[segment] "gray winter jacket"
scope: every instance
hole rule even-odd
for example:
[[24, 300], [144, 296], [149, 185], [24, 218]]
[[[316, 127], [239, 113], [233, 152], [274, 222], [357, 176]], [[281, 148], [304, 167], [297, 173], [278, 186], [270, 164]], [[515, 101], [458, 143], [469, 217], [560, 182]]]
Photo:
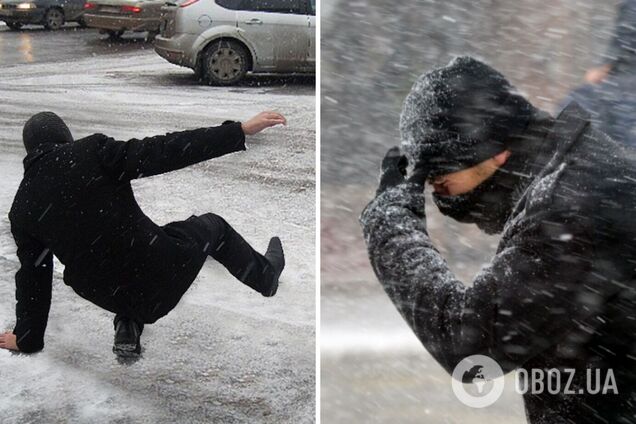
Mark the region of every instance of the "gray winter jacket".
[[541, 394], [524, 396], [529, 421], [533, 423], [636, 422], [636, 296], [635, 292], [636, 242], [636, 163], [633, 154], [590, 126], [588, 113], [572, 103], [559, 115], [546, 139], [533, 141], [537, 148], [528, 158], [536, 172], [517, 190], [519, 197], [506, 222], [495, 257], [467, 286], [456, 278], [432, 243], [427, 232], [424, 208], [425, 198], [420, 186], [404, 183], [380, 193], [364, 210], [361, 221], [371, 263], [379, 281], [404, 318], [431, 355], [450, 373], [462, 358], [476, 354], [486, 355], [496, 360], [506, 372], [519, 368], [569, 368], [577, 370], [570, 390], [585, 388], [586, 368], [598, 368], [606, 375], [612, 368], [619, 393], [602, 395]]
[[623, 0], [618, 7], [616, 23], [606, 54], [602, 57], [602, 62], [611, 65], [611, 70], [607, 78], [597, 84], [586, 84], [576, 88], [567, 96], [561, 104], [563, 106], [575, 101], [592, 113], [592, 122], [601, 130], [617, 141], [621, 143], [636, 147], [636, 99], [634, 95], [636, 84], [636, 0]]
[[615, 68], [619, 68], [619, 71], [633, 71], [636, 60], [636, 0], [622, 0], [620, 4], [618, 5], [615, 26], [604, 60], [606, 62], [612, 63]]

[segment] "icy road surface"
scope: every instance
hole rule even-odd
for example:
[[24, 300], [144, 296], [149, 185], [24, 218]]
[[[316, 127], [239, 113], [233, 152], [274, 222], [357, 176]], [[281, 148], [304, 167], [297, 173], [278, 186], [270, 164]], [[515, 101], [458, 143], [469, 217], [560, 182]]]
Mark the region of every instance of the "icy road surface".
[[[0, 330], [11, 329], [14, 323], [14, 274], [19, 269], [7, 215], [22, 174], [21, 126], [32, 113], [52, 109], [67, 121], [76, 139], [100, 131], [122, 140], [220, 123], [226, 119], [243, 120], [260, 111], [271, 108], [287, 115], [289, 127], [273, 128], [248, 140], [248, 150], [169, 174], [135, 181], [133, 186], [141, 207], [159, 224], [210, 211], [224, 215], [257, 249], [264, 250], [271, 235], [281, 235], [288, 261], [277, 296], [266, 299], [234, 280], [221, 266], [210, 260], [175, 310], [143, 331], [143, 359], [129, 365], [120, 364], [111, 352], [113, 334], [111, 314], [78, 297], [61, 279], [62, 267], [56, 260], [52, 303], [44, 351], [29, 356], [0, 351], [0, 421], [4, 423], [239, 423], [313, 423], [315, 411], [315, 271], [314, 267], [315, 187], [314, 180], [315, 118], [314, 79], [257, 78], [238, 88], [216, 88], [198, 85], [189, 70], [170, 65], [153, 52], [150, 44], [128, 40], [110, 45], [91, 31], [46, 32], [33, 29], [10, 33], [3, 25], [0, 29], [0, 279]], [[61, 53], [52, 55], [53, 44]]]

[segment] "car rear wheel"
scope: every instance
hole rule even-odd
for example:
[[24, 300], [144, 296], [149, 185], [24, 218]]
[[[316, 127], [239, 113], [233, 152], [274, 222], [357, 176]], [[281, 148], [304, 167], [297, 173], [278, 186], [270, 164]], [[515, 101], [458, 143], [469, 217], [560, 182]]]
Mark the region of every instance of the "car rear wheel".
[[249, 56], [247, 51], [242, 45], [237, 42], [229, 40], [221, 40], [210, 45], [205, 51], [203, 56], [202, 71], [202, 76], [208, 84], [213, 85], [227, 86], [236, 84], [244, 77], [248, 70], [249, 62]]
[[46, 29], [52, 30], [56, 30], [60, 29], [63, 25], [65, 20], [63, 12], [59, 9], [55, 8], [50, 8], [46, 13], [44, 19], [44, 24]]
[[122, 36], [124, 32], [123, 30], [113, 31], [115, 30], [107, 30], [106, 33], [108, 34], [108, 38], [114, 40], [120, 39]]
[[22, 24], [18, 22], [7, 22], [6, 25], [7, 25], [9, 29], [14, 30], [16, 31], [21, 29], [22, 28]]

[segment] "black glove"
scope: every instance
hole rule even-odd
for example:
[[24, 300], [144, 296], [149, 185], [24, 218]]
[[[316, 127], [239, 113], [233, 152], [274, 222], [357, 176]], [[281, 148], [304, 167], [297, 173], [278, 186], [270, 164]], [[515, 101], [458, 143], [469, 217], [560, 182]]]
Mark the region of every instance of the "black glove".
[[410, 177], [406, 179], [408, 162], [407, 158], [403, 155], [398, 147], [392, 147], [386, 154], [382, 162], [380, 180], [380, 184], [376, 194], [378, 195], [390, 188], [395, 187], [403, 183], [407, 182], [421, 186], [423, 189], [429, 173], [428, 168], [421, 163], [416, 163]]
[[384, 158], [381, 167], [380, 184], [377, 193], [378, 195], [388, 189], [403, 183], [405, 181], [406, 171], [408, 164], [407, 158], [403, 155], [398, 147], [394, 147], [389, 149]]

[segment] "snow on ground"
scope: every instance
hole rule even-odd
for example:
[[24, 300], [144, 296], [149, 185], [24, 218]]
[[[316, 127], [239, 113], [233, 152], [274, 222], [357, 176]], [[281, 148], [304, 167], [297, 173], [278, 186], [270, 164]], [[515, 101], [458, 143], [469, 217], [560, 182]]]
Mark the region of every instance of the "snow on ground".
[[[77, 139], [98, 131], [123, 139], [221, 123], [225, 119], [243, 120], [265, 109], [275, 109], [288, 116], [288, 127], [273, 128], [248, 140], [248, 150], [173, 173], [135, 181], [132, 187], [144, 211], [159, 224], [210, 211], [224, 215], [257, 249], [264, 250], [271, 235], [281, 235], [286, 252], [287, 262], [278, 295], [268, 300], [237, 282], [219, 265], [210, 260], [176, 309], [153, 325], [146, 326], [142, 338], [144, 358], [133, 364], [119, 364], [112, 352], [112, 315], [85, 301], [61, 282], [62, 266], [56, 261], [51, 312], [43, 352], [31, 356], [0, 351], [0, 420], [4, 423], [91, 423], [314, 422], [315, 407], [315, 196], [314, 173], [315, 152], [314, 86], [313, 79], [287, 80], [258, 77], [249, 84], [234, 88], [216, 88], [197, 85], [191, 71], [170, 65], [148, 50], [24, 65], [1, 64], [0, 93], [0, 303], [0, 329], [11, 329], [14, 323], [14, 275], [18, 266], [7, 215], [22, 174], [21, 126], [32, 113], [52, 109], [66, 120]], [[48, 37], [24, 32], [17, 37]]]

